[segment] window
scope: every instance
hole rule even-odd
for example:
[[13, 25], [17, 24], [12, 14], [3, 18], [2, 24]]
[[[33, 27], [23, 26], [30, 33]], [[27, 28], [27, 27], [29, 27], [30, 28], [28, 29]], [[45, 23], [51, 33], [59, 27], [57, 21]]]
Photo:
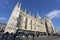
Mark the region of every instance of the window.
[[32, 19], [31, 21], [31, 30], [32, 28]]
[[42, 24], [43, 24], [42, 20], [41, 23]]
[[19, 27], [21, 22], [22, 15], [19, 15], [19, 16], [17, 20], [17, 27]]
[[27, 29], [27, 19], [26, 17], [25, 25], [25, 29]]

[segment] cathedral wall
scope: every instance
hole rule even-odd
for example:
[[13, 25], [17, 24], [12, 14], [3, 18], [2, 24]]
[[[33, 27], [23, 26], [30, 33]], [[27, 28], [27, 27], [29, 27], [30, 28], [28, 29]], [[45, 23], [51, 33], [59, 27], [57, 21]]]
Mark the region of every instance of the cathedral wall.
[[35, 22], [36, 22], [33, 18], [32, 20], [32, 30], [35, 31], [36, 31], [36, 27], [35, 24], [36, 26]]
[[27, 30], [31, 30], [31, 18], [27, 18]]
[[45, 19], [47, 20], [46, 24], [47, 23], [49, 33], [54, 32], [52, 33], [57, 33], [57, 32], [50, 19], [49, 18]]
[[[46, 30], [44, 22], [41, 21], [41, 20], [34, 17], [30, 15], [29, 14], [22, 11], [21, 11], [20, 15], [22, 15], [22, 19], [21, 23], [20, 27], [21, 25], [20, 29], [33, 31], [46, 32]], [[31, 23], [31, 21], [32, 21], [32, 22]], [[42, 23], [41, 24], [41, 22], [42, 22]]]

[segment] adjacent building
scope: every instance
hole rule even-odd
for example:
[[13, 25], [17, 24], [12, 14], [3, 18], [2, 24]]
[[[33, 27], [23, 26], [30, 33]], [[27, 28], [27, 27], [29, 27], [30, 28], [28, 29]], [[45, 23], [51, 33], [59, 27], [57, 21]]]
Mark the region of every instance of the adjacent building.
[[6, 24], [4, 23], [0, 23], [0, 32], [4, 31], [5, 30]]

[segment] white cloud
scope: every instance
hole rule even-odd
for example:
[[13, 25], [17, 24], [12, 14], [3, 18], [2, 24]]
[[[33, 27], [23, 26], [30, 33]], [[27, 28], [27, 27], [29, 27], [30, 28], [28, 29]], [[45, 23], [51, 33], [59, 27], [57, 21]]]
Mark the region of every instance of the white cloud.
[[10, 4], [8, 0], [4, 0], [4, 3], [8, 6], [6, 7], [10, 8]]
[[0, 6], [4, 8], [6, 8], [6, 6], [0, 3]]
[[6, 0], [3, 1], [7, 4], [10, 3]]
[[4, 8], [10, 8], [10, 6], [8, 0], [4, 0], [4, 3], [0, 3], [0, 6]]
[[2, 21], [7, 20], [5, 17], [0, 17], [0, 21]]
[[56, 18], [60, 18], [60, 10], [54, 10], [50, 12], [46, 15], [51, 19]]

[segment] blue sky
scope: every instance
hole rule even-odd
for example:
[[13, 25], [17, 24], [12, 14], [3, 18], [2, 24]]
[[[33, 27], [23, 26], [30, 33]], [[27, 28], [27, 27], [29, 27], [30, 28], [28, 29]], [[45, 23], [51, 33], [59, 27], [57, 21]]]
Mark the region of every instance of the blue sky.
[[52, 21], [55, 27], [60, 31], [60, 0], [0, 0], [0, 23], [7, 23], [10, 16], [14, 7], [18, 1], [20, 2], [22, 6], [21, 7], [22, 9], [26, 9], [29, 13], [30, 11], [32, 15], [32, 12], [35, 16], [37, 12], [38, 12], [41, 17], [44, 18], [46, 17], [44, 16], [48, 16]]

